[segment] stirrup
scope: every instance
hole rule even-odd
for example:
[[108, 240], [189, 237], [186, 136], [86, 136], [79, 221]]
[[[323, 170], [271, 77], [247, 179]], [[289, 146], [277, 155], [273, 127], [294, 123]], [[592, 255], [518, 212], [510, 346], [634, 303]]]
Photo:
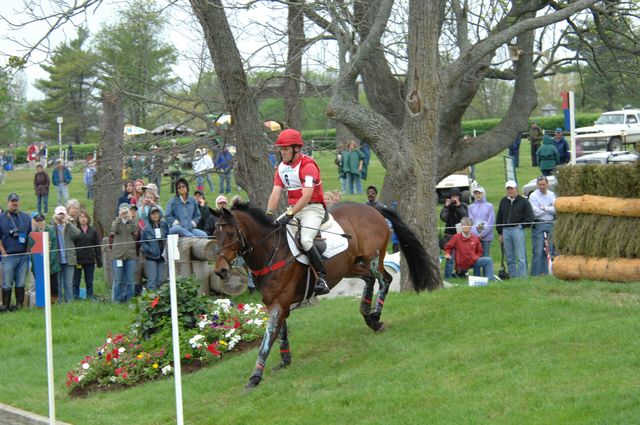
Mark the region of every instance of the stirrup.
[[324, 295], [329, 293], [330, 289], [326, 282], [325, 278], [323, 277], [318, 276], [314, 287], [314, 291], [315, 295]]

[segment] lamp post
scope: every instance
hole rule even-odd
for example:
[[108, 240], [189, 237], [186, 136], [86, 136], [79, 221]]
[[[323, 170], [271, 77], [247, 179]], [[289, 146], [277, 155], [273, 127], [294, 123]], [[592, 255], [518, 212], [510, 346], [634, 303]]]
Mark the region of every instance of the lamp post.
[[61, 130], [63, 121], [63, 117], [62, 116], [58, 116], [60, 117], [57, 117], [56, 121], [58, 125], [58, 134], [59, 154], [59, 159], [62, 159], [62, 153], [61, 134]]

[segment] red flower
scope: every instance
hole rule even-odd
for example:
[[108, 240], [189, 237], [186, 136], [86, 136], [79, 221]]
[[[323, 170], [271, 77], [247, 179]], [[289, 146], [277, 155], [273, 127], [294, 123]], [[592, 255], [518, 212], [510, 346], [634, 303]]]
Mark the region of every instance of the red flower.
[[186, 353], [184, 357], [184, 358], [188, 360], [192, 358], [190, 357], [192, 357], [190, 353]]
[[241, 327], [241, 323], [240, 322], [236, 320], [234, 323], [234, 328], [236, 329], [240, 327]]
[[127, 379], [128, 375], [127, 371], [126, 373], [125, 371], [122, 375], [123, 380], [124, 379]]
[[240, 305], [239, 303], [237, 307], [238, 309], [239, 310], [243, 310], [244, 308], [244, 304], [240, 303]]
[[159, 297], [154, 298], [151, 302], [151, 308], [155, 308], [157, 305], [159, 301]]
[[207, 350], [213, 355], [216, 356], [220, 356], [221, 354], [221, 352], [217, 350], [216, 346], [213, 344], [211, 344], [207, 346]]

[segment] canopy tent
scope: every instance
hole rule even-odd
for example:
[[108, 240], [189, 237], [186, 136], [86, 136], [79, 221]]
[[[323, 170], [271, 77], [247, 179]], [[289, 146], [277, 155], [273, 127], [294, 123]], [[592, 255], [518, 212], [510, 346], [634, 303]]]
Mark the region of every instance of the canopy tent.
[[192, 129], [185, 126], [173, 124], [166, 124], [158, 127], [152, 130], [151, 133], [155, 135], [170, 135], [185, 134], [189, 134], [194, 132]]
[[131, 124], [128, 124], [124, 126], [124, 135], [127, 136], [135, 136], [145, 134], [147, 133], [147, 130], [143, 128], [135, 126]]
[[282, 129], [281, 124], [276, 121], [270, 120], [263, 122], [264, 127], [268, 130], [273, 131], [281, 131]]

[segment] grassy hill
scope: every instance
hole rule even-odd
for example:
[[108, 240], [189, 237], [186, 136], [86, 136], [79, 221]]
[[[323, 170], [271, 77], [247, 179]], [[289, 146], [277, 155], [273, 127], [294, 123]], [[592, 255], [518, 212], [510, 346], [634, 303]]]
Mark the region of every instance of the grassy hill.
[[[278, 363], [277, 347], [269, 360], [263, 384], [247, 395], [242, 391], [255, 362], [256, 350], [227, 357], [223, 362], [183, 377], [185, 424], [456, 424], [467, 423], [506, 424], [630, 424], [640, 422], [640, 370], [637, 310], [640, 306], [640, 284], [567, 283], [540, 278], [501, 283], [485, 288], [456, 288], [428, 294], [394, 293], [388, 297], [383, 317], [388, 330], [375, 335], [362, 323], [356, 298], [324, 300], [316, 306], [294, 312], [289, 320], [293, 367], [275, 374], [269, 370]], [[176, 422], [172, 380], [150, 383], [122, 391], [90, 395], [82, 399], [69, 399], [64, 386], [65, 372], [101, 343], [108, 331], [122, 329], [128, 318], [127, 306], [82, 303], [54, 307], [57, 418], [73, 424], [164, 424]], [[42, 312], [31, 310], [0, 316], [0, 375], [3, 381], [0, 401], [45, 415], [47, 406], [43, 323]]]

